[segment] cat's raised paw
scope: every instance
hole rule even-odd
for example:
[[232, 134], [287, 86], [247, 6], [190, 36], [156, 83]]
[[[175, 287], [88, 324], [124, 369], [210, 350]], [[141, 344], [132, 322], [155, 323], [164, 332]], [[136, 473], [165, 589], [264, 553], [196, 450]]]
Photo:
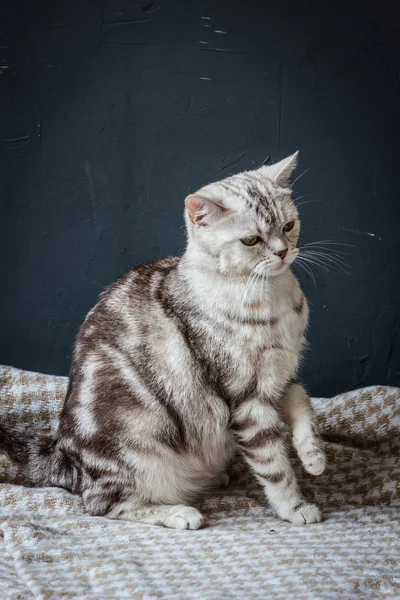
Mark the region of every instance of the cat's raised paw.
[[309, 444], [306, 448], [302, 448], [299, 452], [299, 456], [302, 463], [304, 467], [307, 472], [313, 475], [320, 475], [324, 472], [326, 465], [326, 457], [322, 449], [313, 444]]
[[287, 520], [294, 524], [299, 525], [304, 525], [319, 522], [323, 519], [322, 518], [319, 508], [313, 504], [304, 503], [294, 509], [288, 516]]
[[203, 516], [198, 510], [193, 507], [182, 505], [177, 506], [173, 513], [166, 518], [163, 524], [166, 527], [170, 528], [183, 530], [187, 529], [194, 530], [199, 529], [203, 524], [205, 520]]

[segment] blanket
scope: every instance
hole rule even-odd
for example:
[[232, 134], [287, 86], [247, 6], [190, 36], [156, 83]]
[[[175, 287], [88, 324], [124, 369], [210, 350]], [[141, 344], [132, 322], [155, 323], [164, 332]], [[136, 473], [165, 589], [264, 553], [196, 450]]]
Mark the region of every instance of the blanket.
[[[4, 458], [0, 457], [0, 598], [6, 600], [54, 600], [68, 598], [98, 600], [126, 598], [134, 600], [172, 599], [176, 600], [327, 599], [400, 599], [400, 538], [399, 534], [400, 474], [400, 389], [378, 386], [342, 394], [330, 399], [314, 399], [313, 404], [317, 413], [328, 459], [326, 473], [314, 478], [303, 471], [296, 457], [292, 457], [304, 495], [323, 509], [324, 522], [303, 527], [278, 520], [268, 506], [259, 487], [246, 467], [238, 459], [233, 466], [230, 487], [200, 499], [197, 506], [207, 518], [207, 526], [197, 531], [178, 531], [138, 523], [117, 521], [85, 514], [79, 497], [57, 488], [30, 489], [23, 486], [13, 466]], [[0, 415], [7, 413], [7, 421], [54, 433], [67, 384], [66, 378], [38, 374], [0, 366]]]

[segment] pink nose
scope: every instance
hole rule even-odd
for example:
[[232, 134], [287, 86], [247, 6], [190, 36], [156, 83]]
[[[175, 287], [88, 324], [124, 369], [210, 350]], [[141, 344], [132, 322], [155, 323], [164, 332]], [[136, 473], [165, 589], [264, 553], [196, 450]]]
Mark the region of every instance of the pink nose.
[[286, 249], [273, 253], [278, 256], [279, 256], [283, 261], [286, 256], [288, 251], [287, 247]]

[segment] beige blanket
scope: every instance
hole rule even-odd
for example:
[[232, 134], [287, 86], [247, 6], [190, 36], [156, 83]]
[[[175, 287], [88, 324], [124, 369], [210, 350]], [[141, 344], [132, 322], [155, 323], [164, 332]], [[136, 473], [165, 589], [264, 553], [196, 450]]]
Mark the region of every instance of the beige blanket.
[[[314, 400], [324, 438], [329, 462], [326, 473], [317, 478], [306, 475], [294, 459], [304, 494], [323, 508], [325, 522], [305, 527], [297, 527], [274, 517], [249, 473], [239, 463], [235, 465], [231, 487], [202, 500], [198, 506], [208, 518], [207, 527], [197, 531], [177, 531], [135, 523], [121, 522], [85, 515], [79, 498], [57, 488], [27, 489], [17, 484], [15, 471], [5, 459], [0, 458], [0, 600], [79, 598], [102, 600], [110, 598], [195, 600], [324, 599], [381, 598], [400, 599], [400, 539], [399, 535], [400, 473], [400, 389], [384, 387], [371, 387], [331, 398]], [[28, 427], [54, 431], [67, 383], [66, 378], [41, 375], [0, 366], [0, 415], [5, 412]]]

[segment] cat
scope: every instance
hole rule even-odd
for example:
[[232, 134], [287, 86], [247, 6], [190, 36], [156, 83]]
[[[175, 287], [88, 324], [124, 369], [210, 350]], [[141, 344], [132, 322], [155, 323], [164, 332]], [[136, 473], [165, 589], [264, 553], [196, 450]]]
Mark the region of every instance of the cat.
[[306, 300], [290, 266], [299, 254], [300, 219], [291, 195], [290, 179], [297, 162], [297, 153], [277, 163], [234, 175], [204, 187], [184, 200], [188, 247], [180, 258], [161, 259], [128, 271], [100, 295], [98, 302], [88, 314], [78, 334], [74, 348], [69, 384], [56, 437], [52, 439], [0, 425], [0, 449], [18, 464], [28, 483], [35, 486], [58, 486], [80, 495], [87, 513], [180, 529], [198, 529], [205, 519], [190, 503], [217, 482], [228, 483], [225, 469], [239, 451], [264, 490], [269, 503], [281, 518], [300, 525], [321, 521], [319, 508], [303, 500], [287, 453], [286, 430], [290, 428], [294, 445], [306, 471], [318, 476], [325, 468], [325, 459], [309, 399], [297, 376], [309, 314]]

